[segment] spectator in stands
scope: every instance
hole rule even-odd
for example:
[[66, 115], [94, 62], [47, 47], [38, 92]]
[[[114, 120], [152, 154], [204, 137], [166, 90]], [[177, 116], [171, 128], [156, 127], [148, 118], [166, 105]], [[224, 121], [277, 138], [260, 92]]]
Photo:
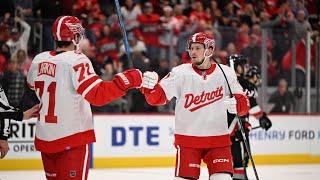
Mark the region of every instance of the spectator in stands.
[[137, 18], [140, 24], [138, 28], [135, 31], [136, 37], [140, 40], [144, 41], [146, 45], [147, 49], [147, 55], [150, 59], [151, 63], [153, 66], [157, 66], [159, 63], [159, 59], [158, 57], [160, 53], [159, 46], [160, 48], [159, 37], [161, 32], [160, 25], [160, 17], [159, 15], [154, 13], [153, 10], [153, 5], [149, 2], [145, 2], [143, 10], [143, 14], [139, 15]]
[[272, 108], [271, 112], [280, 113], [287, 113], [291, 111], [295, 105], [295, 98], [293, 94], [293, 93], [288, 90], [288, 84], [286, 80], [284, 79], [280, 79], [278, 85], [277, 90], [273, 93], [272, 94], [268, 102], [274, 104], [273, 108]]
[[124, 6], [121, 7], [121, 11], [125, 21], [126, 26], [126, 30], [129, 31], [139, 26], [139, 24], [137, 20], [137, 16], [143, 13], [142, 12], [140, 5], [135, 3], [133, 0], [126, 0]]
[[1, 17], [0, 28], [0, 44], [6, 43], [10, 36], [9, 32], [10, 22], [11, 24], [10, 17], [10, 13], [6, 13], [3, 17], [2, 19]]
[[[147, 50], [146, 47], [145, 43], [142, 41], [138, 40], [134, 34], [135, 33], [128, 33], [128, 40], [130, 47], [131, 53], [141, 53], [145, 54]], [[124, 44], [123, 43], [120, 47], [119, 52], [119, 57], [126, 53], [125, 50]]]
[[8, 45], [4, 43], [5, 44], [1, 44], [0, 51], [1, 54], [5, 57], [6, 61], [10, 60], [11, 59], [11, 55], [9, 46]]
[[19, 12], [19, 16], [22, 17], [31, 17], [33, 14], [33, 0], [15, 0], [14, 3], [15, 3], [15, 7]]
[[25, 86], [25, 77], [19, 67], [17, 59], [12, 59], [8, 61], [7, 68], [4, 73], [0, 80], [3, 88], [10, 104], [15, 107], [20, 107], [20, 103], [24, 92]]
[[14, 59], [17, 59], [18, 64], [21, 71], [23, 72], [24, 76], [26, 76], [29, 69], [31, 65], [32, 60], [27, 56], [27, 52], [25, 50], [19, 49], [15, 55]]
[[[296, 0], [292, 2], [296, 2], [291, 5], [291, 7], [293, 12], [297, 17], [298, 11], [302, 10], [303, 11], [304, 11], [305, 16], [308, 16], [308, 11], [306, 7], [305, 8], [305, 4], [306, 2], [302, 0]], [[314, 1], [312, 0], [310, 1], [308, 2], [310, 3], [314, 3]], [[316, 6], [318, 5], [313, 4]]]
[[293, 26], [294, 35], [295, 35], [297, 40], [300, 40], [301, 38], [305, 38], [308, 31], [312, 31], [311, 25], [308, 21], [304, 10], [300, 9], [302, 10], [298, 10], [296, 17], [296, 18], [289, 22], [291, 22]]
[[22, 29], [22, 31], [21, 33], [17, 27], [15, 27], [11, 28], [10, 32], [10, 36], [9, 40], [5, 43], [8, 45], [10, 49], [11, 57], [20, 49], [25, 50], [27, 53], [28, 48], [27, 47], [30, 35], [31, 29], [30, 25], [19, 17], [15, 17], [15, 22], [19, 23]]
[[207, 13], [204, 9], [202, 2], [198, 1], [195, 1], [193, 4], [193, 9], [190, 15], [190, 21], [193, 22], [199, 23], [199, 22], [203, 21], [207, 22], [211, 22], [211, 15]]
[[242, 23], [238, 29], [237, 32], [237, 40], [236, 44], [237, 50], [241, 52], [242, 50], [243, 49], [247, 47], [250, 43], [250, 28], [248, 24], [244, 23]]
[[98, 40], [96, 44], [97, 52], [97, 61], [102, 64], [103, 64], [107, 57], [111, 58], [113, 61], [118, 62], [119, 62], [118, 53], [119, 49], [118, 40], [112, 34], [111, 28], [110, 25], [106, 24], [105, 26], [104, 24], [102, 31], [101, 36]]
[[177, 37], [176, 35], [180, 32], [180, 28], [181, 27], [177, 26], [179, 21], [174, 17], [173, 10], [170, 6], [167, 6], [163, 7], [163, 16], [160, 17], [161, 25], [161, 34], [159, 38], [159, 41], [161, 45], [160, 56], [160, 60], [165, 59], [168, 61], [169, 61], [171, 53], [172, 47], [175, 47], [177, 43]]
[[127, 53], [126, 53], [124, 45], [122, 44], [120, 47], [119, 53], [120, 61], [122, 64], [122, 68], [124, 69], [128, 69], [131, 64], [136, 68], [141, 70], [142, 71], [150, 70], [150, 59], [146, 57], [146, 54], [147, 50], [144, 42], [139, 40], [135, 37], [134, 33], [129, 33], [128, 35], [128, 39], [130, 47], [131, 52], [132, 62], [129, 62], [128, 58], [127, 60]]
[[174, 16], [177, 21], [175, 25], [177, 30], [179, 30], [179, 34], [181, 30], [181, 29], [184, 24], [188, 22], [188, 17], [183, 14], [183, 10], [184, 10], [182, 5], [181, 4], [178, 4], [174, 5]]
[[[298, 41], [295, 47], [296, 49], [296, 62], [295, 66], [296, 76], [296, 88], [294, 92], [296, 96], [300, 99], [302, 96], [302, 87], [305, 87], [306, 79], [305, 73], [306, 71], [306, 43], [305, 39], [300, 39], [302, 40]], [[286, 54], [284, 56], [282, 60], [282, 68], [283, 70], [288, 72], [291, 70], [292, 58], [292, 51], [288, 50]], [[314, 68], [316, 63], [316, 44], [318, 43], [313, 43], [312, 42], [310, 51], [311, 59], [311, 67]]]
[[241, 54], [242, 54], [246, 57], [247, 57], [250, 64], [255, 65], [259, 67], [261, 66], [261, 47], [261, 43], [259, 43], [259, 37], [257, 35], [253, 34], [250, 35], [249, 45], [243, 49], [242, 48]]
[[275, 59], [280, 63], [285, 53], [289, 50], [290, 46], [290, 43], [292, 39], [289, 35], [291, 24], [290, 22], [294, 20], [294, 16], [291, 10], [287, 1], [279, 1], [281, 2], [279, 6], [280, 6], [275, 17], [274, 21], [274, 25], [272, 31], [272, 35], [274, 42], [272, 51], [274, 59]]

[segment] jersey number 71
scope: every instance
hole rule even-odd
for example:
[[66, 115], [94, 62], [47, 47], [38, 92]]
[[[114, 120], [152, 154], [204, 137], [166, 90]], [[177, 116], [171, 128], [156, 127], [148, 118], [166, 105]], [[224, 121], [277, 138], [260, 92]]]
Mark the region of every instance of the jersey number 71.
[[[48, 123], [57, 123], [57, 116], [54, 115], [55, 107], [55, 100], [56, 86], [56, 82], [51, 82], [48, 87], [46, 93], [49, 93], [48, 106], [47, 116], [46, 114], [45, 117], [45, 122]], [[35, 89], [39, 89], [39, 96], [43, 103], [42, 95], [43, 96], [44, 91], [44, 87], [45, 81], [35, 81]]]

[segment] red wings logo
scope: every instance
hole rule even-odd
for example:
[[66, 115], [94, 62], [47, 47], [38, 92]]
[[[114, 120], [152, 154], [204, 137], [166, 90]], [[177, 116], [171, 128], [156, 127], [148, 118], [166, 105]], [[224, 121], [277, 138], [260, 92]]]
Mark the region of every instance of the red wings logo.
[[[187, 94], [185, 95], [185, 99], [186, 99], [184, 107], [190, 111], [191, 112], [195, 111], [203, 107], [213, 103], [218, 100], [222, 99], [223, 95], [222, 90], [223, 92], [223, 87], [221, 86], [211, 92], [202, 92], [201, 95]], [[193, 108], [188, 109], [191, 105], [196, 105], [192, 107]]]

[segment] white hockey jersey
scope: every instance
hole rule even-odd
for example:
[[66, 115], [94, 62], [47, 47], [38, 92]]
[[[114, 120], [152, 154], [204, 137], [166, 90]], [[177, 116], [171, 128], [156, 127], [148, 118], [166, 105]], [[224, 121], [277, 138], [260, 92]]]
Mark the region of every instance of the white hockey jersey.
[[53, 51], [51, 52], [45, 52], [41, 53], [35, 57], [28, 73], [27, 80], [29, 87], [35, 91], [41, 103], [40, 116], [36, 126], [35, 146], [37, 150], [50, 153], [57, 152], [76, 146], [94, 142], [95, 138], [93, 127], [91, 108], [89, 102], [84, 98], [89, 91], [96, 85], [101, 82], [101, 79], [95, 74], [90, 60], [83, 54], [78, 54], [73, 51], [69, 51], [57, 54]]
[[[230, 139], [228, 131], [227, 116], [227, 110], [223, 100], [230, 94], [227, 83], [221, 70], [216, 64], [212, 64], [211, 68], [205, 71], [200, 71], [191, 64], [183, 64], [172, 69], [172, 71], [164, 78], [159, 82], [165, 94], [167, 100], [171, 100], [174, 96], [176, 98], [175, 119], [175, 144], [187, 147], [200, 148], [204, 148], [221, 147], [230, 145]], [[229, 67], [221, 64], [221, 66], [226, 75], [231, 88], [232, 92], [242, 94], [243, 92], [242, 88], [238, 82], [235, 72]]]

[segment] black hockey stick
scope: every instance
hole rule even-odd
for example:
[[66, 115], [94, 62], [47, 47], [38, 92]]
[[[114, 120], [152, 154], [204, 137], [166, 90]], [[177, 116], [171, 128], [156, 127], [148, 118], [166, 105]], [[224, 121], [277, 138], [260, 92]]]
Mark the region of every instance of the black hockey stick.
[[252, 130], [258, 129], [263, 127], [259, 126], [255, 126], [257, 127], [252, 127]]
[[[245, 130], [244, 130], [242, 122], [242, 118], [236, 115], [236, 117], [238, 121], [239, 127], [243, 138], [243, 142], [245, 146], [247, 152], [253, 168], [256, 179], [257, 180], [259, 180], [259, 178], [254, 161], [252, 155], [251, 150], [249, 148], [249, 144], [247, 138], [245, 134]], [[219, 63], [214, 59], [215, 62], [221, 70], [227, 83], [227, 84], [231, 97], [235, 96], [234, 95], [232, 92], [230, 85], [224, 71], [223, 70]]]

